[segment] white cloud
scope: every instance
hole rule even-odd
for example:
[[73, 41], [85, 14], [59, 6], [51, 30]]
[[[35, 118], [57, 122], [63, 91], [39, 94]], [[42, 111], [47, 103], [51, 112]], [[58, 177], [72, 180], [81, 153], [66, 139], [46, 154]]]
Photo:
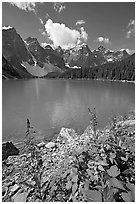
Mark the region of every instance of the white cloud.
[[85, 21], [83, 20], [79, 20], [76, 22], [76, 26], [79, 25], [85, 24]]
[[53, 5], [54, 10], [59, 13], [67, 7], [63, 4], [65, 3], [58, 2], [54, 2]]
[[36, 10], [35, 6], [36, 8], [36, 3], [34, 2], [9, 2], [10, 4], [17, 7], [22, 10], [29, 11], [33, 11], [35, 13], [36, 12], [35, 8]]
[[88, 35], [82, 26], [80, 29], [80, 36], [77, 43], [79, 44], [83, 42], [86, 42], [88, 38]]
[[126, 30], [126, 36], [124, 37], [129, 38], [132, 36], [135, 36], [135, 20], [131, 19], [128, 24], [126, 28], [127, 32]]
[[96, 41], [102, 43], [107, 44], [111, 44], [110, 39], [109, 38], [99, 37], [98, 37]]
[[86, 41], [88, 37], [88, 35], [82, 26], [79, 31], [75, 29], [71, 29], [66, 26], [65, 24], [55, 23], [50, 19], [49, 18], [45, 25], [45, 29], [47, 33], [49, 36], [50, 40], [52, 40], [55, 47], [61, 46], [63, 48], [69, 48], [74, 46], [82, 42], [86, 42]]

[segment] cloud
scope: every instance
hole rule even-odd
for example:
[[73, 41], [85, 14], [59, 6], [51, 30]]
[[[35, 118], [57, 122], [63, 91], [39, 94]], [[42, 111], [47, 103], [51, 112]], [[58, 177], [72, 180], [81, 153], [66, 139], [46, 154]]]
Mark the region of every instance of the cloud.
[[58, 2], [54, 2], [53, 5], [54, 10], [59, 13], [67, 7], [63, 4], [65, 3]]
[[15, 6], [22, 10], [25, 10], [26, 12], [29, 11], [34, 11], [32, 12], [36, 13], [36, 3], [34, 2], [8, 2], [13, 6]]
[[82, 26], [79, 31], [75, 29], [71, 29], [66, 26], [65, 24], [55, 23], [50, 19], [48, 19], [45, 25], [45, 30], [49, 36], [49, 39], [52, 40], [54, 47], [56, 47], [60, 46], [65, 49], [70, 48], [80, 43], [85, 42], [87, 41], [88, 35]]
[[110, 39], [109, 38], [99, 37], [98, 37], [96, 41], [102, 43], [107, 44], [111, 44]]
[[79, 20], [76, 22], [76, 26], [79, 25], [85, 24], [85, 21], [83, 20]]
[[135, 36], [135, 20], [133, 19], [131, 19], [128, 24], [126, 28], [126, 36], [124, 36], [128, 39], [133, 36]]
[[86, 42], [88, 38], [88, 34], [87, 33], [84, 29], [84, 27], [81, 27], [80, 30], [80, 36], [78, 40], [77, 44], [79, 44], [83, 42]]

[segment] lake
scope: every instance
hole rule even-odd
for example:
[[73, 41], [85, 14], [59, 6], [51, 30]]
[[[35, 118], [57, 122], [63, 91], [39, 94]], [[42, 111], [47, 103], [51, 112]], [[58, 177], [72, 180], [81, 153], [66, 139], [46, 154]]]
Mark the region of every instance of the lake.
[[89, 124], [89, 120], [88, 107], [94, 108], [95, 107], [97, 114], [99, 124], [98, 125], [99, 128], [105, 127], [109, 122], [113, 114], [120, 115], [125, 115], [131, 110], [135, 110], [135, 84], [133, 83], [112, 82], [108, 81], [86, 80], [81, 80], [35, 79], [29, 80], [3, 80], [2, 83], [2, 135], [2, 140], [5, 141], [11, 140], [15, 142], [18, 141], [23, 140], [26, 129], [26, 119], [29, 118], [32, 125], [33, 126], [39, 129], [39, 134], [47, 137], [55, 133], [59, 132], [61, 127], [70, 127], [79, 130], [84, 130]]

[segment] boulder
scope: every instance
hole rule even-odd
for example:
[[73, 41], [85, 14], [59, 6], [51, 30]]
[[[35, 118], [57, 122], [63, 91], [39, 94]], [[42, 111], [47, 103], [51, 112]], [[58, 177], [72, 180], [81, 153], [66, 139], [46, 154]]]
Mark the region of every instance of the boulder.
[[57, 145], [53, 142], [50, 142], [46, 144], [45, 147], [50, 148], [56, 147], [54, 146]]
[[2, 160], [4, 160], [8, 158], [8, 156], [18, 155], [19, 154], [19, 150], [14, 146], [12, 142], [5, 142], [7, 143], [3, 143], [2, 146]]
[[61, 140], [64, 141], [64, 140], [69, 142], [76, 138], [77, 134], [76, 134], [75, 130], [74, 130], [70, 128], [62, 128], [57, 139], [57, 141]]
[[37, 145], [38, 148], [45, 147], [45, 144], [46, 143], [42, 142], [38, 144]]
[[135, 120], [127, 120], [123, 122], [122, 125], [123, 126], [135, 126]]

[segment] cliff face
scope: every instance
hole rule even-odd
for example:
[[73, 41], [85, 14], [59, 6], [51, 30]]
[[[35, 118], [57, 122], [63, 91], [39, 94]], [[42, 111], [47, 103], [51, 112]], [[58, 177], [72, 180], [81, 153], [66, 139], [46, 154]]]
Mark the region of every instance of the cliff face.
[[2, 78], [5, 79], [18, 79], [25, 78], [29, 78], [34, 77], [29, 73], [28, 73], [26, 69], [19, 64], [17, 65], [19, 66], [15, 66], [11, 65], [11, 63], [6, 60], [4, 56], [2, 56]]
[[[26, 48], [25, 44], [20, 36], [16, 31], [15, 29], [11, 27], [12, 28], [2, 30], [2, 53], [4, 58], [3, 59], [3, 75], [4, 75], [10, 78], [30, 78], [33, 76], [22, 66], [22, 62], [25, 61], [32, 65], [34, 64], [32, 57]], [[4, 60], [5, 58], [10, 65], [10, 70], [8, 70], [9, 65], [8, 67], [4, 62]], [[11, 65], [13, 67], [12, 72], [11, 72]], [[10, 72], [10, 76], [9, 77], [8, 72]], [[13, 71], [14, 68], [14, 73]], [[17, 73], [19, 74], [16, 74]]]
[[[65, 64], [62, 56], [55, 51], [50, 47], [49, 46], [45, 47], [45, 49], [41, 47], [36, 38], [27, 38], [24, 42], [21, 37], [16, 31], [13, 27], [8, 27], [6, 30], [5, 27], [2, 31], [2, 53], [4, 58], [3, 57], [3, 78], [7, 79], [8, 78], [31, 78], [35, 76], [39, 77], [44, 76], [50, 72], [54, 72], [61, 73], [64, 69], [65, 71]], [[10, 70], [8, 70], [9, 66], [8, 65], [4, 63], [4, 59], [13, 67], [12, 71], [11, 73], [11, 68], [10, 66]], [[14, 73], [13, 71], [14, 68]], [[10, 76], [9, 74], [10, 71]]]
[[76, 66], [84, 69], [85, 68], [90, 68], [95, 66], [99, 66], [103, 64], [105, 64], [109, 62], [113, 62], [120, 61], [128, 57], [129, 55], [126, 50], [114, 51], [105, 49], [103, 46], [101, 46], [97, 49], [92, 51], [90, 50], [87, 44], [83, 43], [83, 44], [78, 45], [75, 47], [68, 50], [65, 50], [63, 56], [64, 54], [64, 59], [67, 64], [71, 67], [72, 67]]
[[33, 56], [34, 56], [37, 61], [37, 64], [42, 67], [43, 67], [45, 62], [50, 62], [51, 64], [56, 66], [60, 68], [60, 69], [64, 69], [65, 65], [64, 61], [62, 56], [53, 50], [49, 45], [44, 48], [40, 46], [40, 45], [36, 38], [32, 38], [30, 37], [26, 39], [25, 40], [26, 44], [28, 49]]

